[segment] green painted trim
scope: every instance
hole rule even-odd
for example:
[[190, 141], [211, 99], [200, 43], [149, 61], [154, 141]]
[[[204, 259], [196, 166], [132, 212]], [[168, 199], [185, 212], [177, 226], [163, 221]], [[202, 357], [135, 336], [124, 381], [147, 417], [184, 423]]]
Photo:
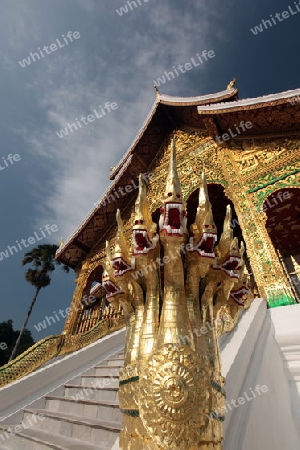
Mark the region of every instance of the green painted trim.
[[131, 417], [137, 417], [135, 418], [139, 417], [139, 410], [128, 410], [120, 409], [120, 412], [127, 415]]
[[296, 169], [298, 170], [295, 170], [282, 176], [272, 180], [273, 181], [269, 181], [269, 182], [262, 185], [260, 185], [253, 189], [248, 190], [247, 193], [253, 193], [266, 187], [274, 184], [277, 182], [282, 180], [286, 178], [299, 172], [300, 172], [300, 169]]
[[134, 382], [139, 381], [139, 376], [136, 376], [125, 380], [123, 380], [119, 382], [119, 386], [121, 386]]
[[281, 291], [283, 290], [279, 289], [278, 290], [270, 292], [267, 296], [267, 300], [269, 308], [272, 308], [282, 306], [293, 305], [297, 303], [294, 298], [286, 293], [285, 293]]

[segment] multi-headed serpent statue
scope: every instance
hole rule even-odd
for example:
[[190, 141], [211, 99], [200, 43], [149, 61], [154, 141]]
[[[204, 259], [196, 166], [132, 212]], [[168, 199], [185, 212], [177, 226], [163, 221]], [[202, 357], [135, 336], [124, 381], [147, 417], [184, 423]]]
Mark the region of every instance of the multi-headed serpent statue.
[[115, 245], [112, 252], [107, 242], [107, 253], [103, 284], [109, 301], [117, 305], [121, 304], [127, 320], [127, 329], [124, 366], [120, 374], [120, 388], [119, 392], [120, 408], [123, 414], [123, 429], [120, 436], [120, 448], [124, 450], [155, 450], [162, 449], [185, 450], [222, 450], [223, 426], [225, 406], [225, 381], [221, 374], [221, 366], [218, 336], [234, 328], [241, 310], [249, 306], [253, 296], [248, 286], [243, 259], [244, 245], [239, 246], [230, 226], [231, 210], [227, 207], [223, 232], [216, 247], [218, 237], [208, 196], [205, 175], [202, 175], [199, 192], [199, 201], [195, 222], [188, 232], [186, 213], [176, 166], [175, 145], [173, 141], [165, 194], [158, 227], [153, 221], [147, 203], [146, 186], [141, 176], [139, 180], [139, 191], [135, 206], [135, 218], [132, 230], [132, 249], [127, 245], [119, 210], [117, 214], [118, 228]]

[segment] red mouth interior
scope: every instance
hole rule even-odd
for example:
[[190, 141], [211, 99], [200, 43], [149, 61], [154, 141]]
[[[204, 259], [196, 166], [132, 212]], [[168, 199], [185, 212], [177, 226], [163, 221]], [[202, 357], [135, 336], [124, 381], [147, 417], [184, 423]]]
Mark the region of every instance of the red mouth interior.
[[148, 249], [150, 248], [149, 242], [146, 236], [141, 232], [136, 231], [135, 234], [135, 238], [136, 248], [135, 250], [139, 251], [143, 251], [145, 248]]
[[213, 253], [214, 243], [215, 243], [215, 239], [212, 237], [206, 236], [208, 237], [204, 237], [204, 239], [200, 246], [199, 245], [200, 250], [204, 251], [206, 253]]
[[232, 260], [227, 262], [222, 265], [223, 269], [228, 270], [234, 270], [238, 269], [239, 265], [239, 262], [235, 260]]
[[170, 208], [168, 211], [168, 221], [167, 225], [170, 225], [172, 229], [180, 229], [180, 210], [176, 208]]
[[120, 260], [113, 262], [113, 266], [114, 270], [119, 271], [117, 272], [121, 271], [124, 271], [128, 269], [128, 265], [124, 262]]
[[243, 299], [244, 296], [249, 293], [249, 290], [245, 287], [243, 287], [243, 288], [235, 292], [236, 291], [232, 291], [231, 293], [231, 297], [232, 296], [235, 302], [241, 306], [244, 306], [245, 304], [245, 299]]
[[110, 282], [106, 282], [105, 284], [104, 282], [104, 288], [107, 294], [112, 294], [116, 292], [117, 290], [117, 289], [114, 285], [114, 284]]
[[239, 299], [240, 299], [246, 294], [249, 292], [247, 288], [243, 287], [242, 289], [236, 292], [233, 291], [234, 296]]

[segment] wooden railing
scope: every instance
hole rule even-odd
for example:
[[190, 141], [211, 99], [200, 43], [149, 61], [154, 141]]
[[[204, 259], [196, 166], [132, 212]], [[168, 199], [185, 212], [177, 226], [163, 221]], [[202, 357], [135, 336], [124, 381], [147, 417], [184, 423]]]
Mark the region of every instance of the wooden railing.
[[94, 327], [85, 333], [73, 335], [54, 335], [45, 338], [35, 344], [9, 363], [0, 368], [0, 388], [27, 375], [55, 357], [59, 355], [63, 355], [80, 349], [92, 343], [108, 334], [120, 329], [125, 326], [125, 319], [120, 313], [117, 317], [111, 318], [109, 317], [101, 321]]

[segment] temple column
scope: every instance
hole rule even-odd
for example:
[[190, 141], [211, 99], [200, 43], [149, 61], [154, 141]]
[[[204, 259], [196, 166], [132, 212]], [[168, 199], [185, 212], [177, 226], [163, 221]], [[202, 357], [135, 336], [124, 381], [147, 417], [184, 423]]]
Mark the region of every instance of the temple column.
[[225, 191], [227, 196], [233, 201], [245, 242], [252, 269], [259, 291], [260, 295], [266, 299], [270, 307], [287, 305], [296, 303], [293, 293], [270, 237], [266, 229], [265, 224], [267, 217], [265, 213], [258, 210], [254, 196], [250, 196], [246, 191], [244, 182], [231, 150], [220, 146], [219, 156], [223, 163], [222, 166], [227, 179], [228, 185]]
[[83, 294], [90, 271], [88, 267], [86, 267], [77, 272], [77, 277], [75, 281], [76, 282], [76, 286], [73, 297], [70, 307], [70, 310], [65, 323], [63, 333], [66, 334], [74, 334], [76, 328], [78, 324], [78, 320], [80, 317], [80, 313], [82, 306], [82, 302]]

